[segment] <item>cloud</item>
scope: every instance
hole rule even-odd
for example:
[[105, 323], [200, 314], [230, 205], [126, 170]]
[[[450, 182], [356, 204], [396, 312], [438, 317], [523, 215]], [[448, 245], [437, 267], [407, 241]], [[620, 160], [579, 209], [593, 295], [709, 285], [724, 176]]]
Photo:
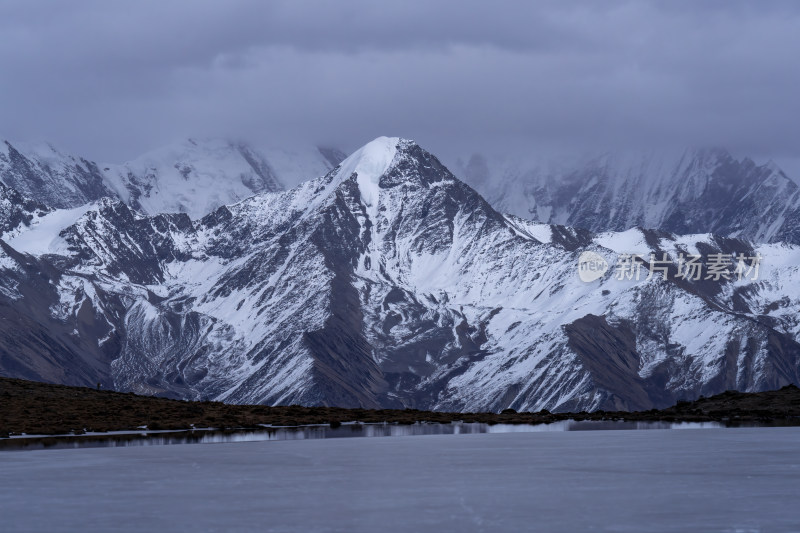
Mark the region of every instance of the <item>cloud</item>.
[[712, 144], [759, 156], [800, 158], [799, 110], [800, 74], [795, 57], [800, 47], [800, 5], [793, 2], [394, 2], [204, 2], [190, 1], [122, 3], [88, 0], [71, 2], [4, 2], [0, 10], [0, 134], [13, 140], [47, 140], [100, 160], [120, 160], [183, 136], [234, 136], [272, 144], [293, 141], [326, 142], [349, 150], [381, 134], [411, 136], [435, 151], [462, 153], [477, 149], [569, 147]]

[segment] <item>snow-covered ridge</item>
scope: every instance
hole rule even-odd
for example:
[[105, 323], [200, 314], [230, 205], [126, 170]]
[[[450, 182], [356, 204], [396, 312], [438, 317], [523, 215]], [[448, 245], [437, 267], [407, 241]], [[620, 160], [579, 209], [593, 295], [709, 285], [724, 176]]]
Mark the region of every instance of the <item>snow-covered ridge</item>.
[[54, 207], [73, 208], [104, 197], [117, 198], [136, 209], [148, 214], [185, 212], [194, 218], [200, 218], [222, 205], [231, 204], [258, 193], [283, 190], [311, 178], [324, 175], [345, 156], [334, 149], [324, 149], [313, 146], [257, 149], [241, 141], [188, 139], [173, 145], [157, 149], [131, 161], [120, 164], [100, 164], [64, 153], [49, 145], [4, 144], [0, 150], [0, 181], [32, 199]]
[[[0, 298], [18, 322], [0, 321], [0, 349], [8, 338], [15, 343], [5, 351], [25, 354], [11, 363], [0, 357], [1, 372], [77, 384], [97, 384], [144, 393], [240, 402], [434, 408], [460, 410], [519, 410], [644, 409], [726, 389], [759, 390], [800, 382], [798, 246], [762, 245], [704, 234], [682, 236], [642, 229], [597, 233], [501, 215], [475, 191], [457, 179], [434, 156], [409, 140], [379, 137], [327, 173], [286, 191], [266, 192], [229, 204], [193, 221], [187, 214], [142, 215], [118, 200], [100, 200], [84, 211], [44, 211], [26, 220], [4, 245], [0, 271]], [[762, 278], [737, 280], [615, 279], [621, 253], [676, 255], [683, 250], [705, 254], [744, 252], [763, 256]], [[578, 262], [584, 251], [606, 258], [609, 270], [589, 284], [578, 276]]]
[[748, 158], [737, 159], [723, 149], [687, 149], [607, 153], [593, 156], [504, 158], [475, 156], [457, 165], [457, 174], [463, 177], [500, 210], [541, 222], [579, 227], [596, 232], [626, 230], [637, 226], [683, 234], [713, 232], [720, 235], [748, 238], [760, 242], [800, 242], [800, 187], [773, 162], [758, 165]]

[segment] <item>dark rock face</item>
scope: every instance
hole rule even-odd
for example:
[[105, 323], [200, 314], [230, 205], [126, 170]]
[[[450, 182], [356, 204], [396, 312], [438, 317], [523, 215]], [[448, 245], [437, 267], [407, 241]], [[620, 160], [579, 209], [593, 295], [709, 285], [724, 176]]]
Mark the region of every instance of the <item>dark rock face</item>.
[[255, 176], [243, 176], [242, 181], [245, 186], [255, 193], [268, 192], [276, 192], [285, 189], [283, 185], [267, 161], [255, 153], [248, 146], [240, 144], [237, 148], [241, 155], [254, 171]]
[[[670, 405], [672, 400], [663, 392], [663, 384], [651, 385], [639, 375], [640, 359], [636, 345], [636, 335], [628, 324], [621, 324], [615, 327], [609, 325], [604, 317], [588, 315], [564, 327], [570, 347], [577, 354], [597, 387], [610, 392], [598, 407], [603, 410], [624, 410], [631, 411], [647, 409], [654, 405]], [[625, 391], [624, 396], [611, 391]]]
[[317, 149], [320, 153], [328, 162], [332, 168], [338, 166], [348, 155], [335, 148], [329, 147], [317, 147]]
[[0, 241], [4, 253], [18, 263], [17, 271], [4, 270], [0, 295], [0, 375], [73, 385], [92, 386], [99, 382], [110, 389], [113, 385], [109, 364], [119, 351], [119, 338], [105, 318], [113, 316], [116, 297], [107, 298], [108, 309], [97, 309], [80, 288], [75, 291], [76, 304], [74, 313], [68, 317], [53, 316], [53, 309], [59, 306], [59, 295], [55, 285], [60, 275], [57, 269], [45, 259], [40, 260], [21, 255]]
[[35, 217], [41, 216], [52, 210], [46, 206], [29, 198], [24, 196], [16, 190], [0, 183], [0, 232], [5, 233], [9, 232], [19, 227], [28, 227]]
[[[538, 225], [502, 215], [428, 153], [410, 141], [382, 138], [371, 143], [326, 175], [287, 192], [263, 194], [217, 210], [195, 222], [184, 214], [145, 216], [116, 200], [103, 199], [67, 221], [65, 212], [35, 206], [10, 189], [4, 192], [10, 204], [0, 260], [0, 374], [44, 381], [106, 387], [171, 397], [246, 403], [432, 408], [454, 410], [578, 411], [664, 407], [679, 399], [736, 388], [753, 392], [800, 382], [797, 313], [800, 296], [791, 281], [791, 261], [800, 254], [794, 247], [759, 248], [744, 240], [708, 236], [678, 237], [666, 232], [638, 230], [618, 236], [597, 236], [585, 229]], [[679, 252], [785, 254], [766, 269], [764, 282], [655, 279], [638, 284], [615, 281], [612, 270], [592, 284], [579, 281], [576, 268], [579, 255], [586, 250], [609, 256], [617, 242], [638, 242], [646, 251], [675, 257]], [[30, 248], [24, 237], [44, 228], [50, 228], [49, 245]]]

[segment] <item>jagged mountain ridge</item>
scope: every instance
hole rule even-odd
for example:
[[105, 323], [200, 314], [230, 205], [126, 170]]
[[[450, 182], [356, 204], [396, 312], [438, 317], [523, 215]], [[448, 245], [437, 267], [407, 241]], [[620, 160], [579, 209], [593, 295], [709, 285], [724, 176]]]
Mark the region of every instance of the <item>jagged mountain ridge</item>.
[[[643, 409], [671, 404], [676, 399], [729, 389], [762, 390], [798, 382], [799, 351], [796, 289], [798, 249], [787, 245], [763, 245], [706, 235], [682, 237], [644, 230], [605, 234], [535, 223], [501, 214], [412, 141], [380, 137], [324, 176], [285, 192], [265, 193], [219, 209], [196, 222], [185, 214], [146, 216], [108, 198], [78, 210], [48, 212], [3, 237], [1, 310], [17, 322], [1, 322], [13, 343], [0, 348], [0, 371], [7, 375], [81, 384], [97, 380], [121, 390], [238, 402], [479, 410], [512, 407], [520, 410]], [[765, 258], [761, 282], [618, 281], [612, 276], [616, 252], [684, 251], [761, 253]], [[577, 257], [587, 249], [607, 256], [613, 268], [597, 282], [583, 284], [577, 276]]]
[[52, 210], [43, 204], [34, 201], [8, 186], [0, 183], [0, 233], [6, 234], [13, 231], [18, 228], [29, 226], [35, 217], [39, 217]]
[[57, 208], [75, 208], [106, 197], [117, 198], [135, 209], [147, 214], [185, 212], [198, 219], [222, 205], [230, 204], [258, 193], [280, 191], [310, 177], [323, 175], [346, 157], [336, 149], [312, 147], [258, 150], [243, 142], [214, 139], [206, 140], [188, 139], [182, 142], [153, 151], [123, 164], [101, 164], [62, 152], [50, 145], [13, 145], [6, 140], [0, 149], [0, 182], [14, 189], [34, 201]]
[[760, 166], [748, 158], [738, 159], [723, 149], [693, 149], [673, 152], [608, 153], [598, 156], [534, 160], [525, 162], [504, 158], [487, 158], [476, 155], [458, 167], [458, 173], [483, 194], [499, 210], [538, 221], [584, 228], [594, 232], [622, 231], [638, 226], [681, 234], [710, 232], [730, 237], [739, 237], [760, 242], [789, 242], [800, 245], [800, 187], [772, 162]]

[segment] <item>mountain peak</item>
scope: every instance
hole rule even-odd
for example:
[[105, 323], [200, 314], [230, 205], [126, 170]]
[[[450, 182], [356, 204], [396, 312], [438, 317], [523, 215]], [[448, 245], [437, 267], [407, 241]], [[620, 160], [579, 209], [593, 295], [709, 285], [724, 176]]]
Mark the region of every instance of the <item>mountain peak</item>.
[[387, 171], [397, 152], [401, 139], [397, 137], [387, 137], [383, 136], [377, 138], [363, 146], [340, 163], [340, 173], [348, 177], [352, 175], [354, 172], [377, 180], [381, 175]]
[[389, 137], [381, 136], [368, 143], [347, 158], [340, 164], [339, 175], [342, 179], [348, 179], [355, 173], [362, 200], [367, 207], [372, 211], [377, 209], [378, 204], [379, 180], [389, 169], [396, 156], [401, 139], [396, 137]]

